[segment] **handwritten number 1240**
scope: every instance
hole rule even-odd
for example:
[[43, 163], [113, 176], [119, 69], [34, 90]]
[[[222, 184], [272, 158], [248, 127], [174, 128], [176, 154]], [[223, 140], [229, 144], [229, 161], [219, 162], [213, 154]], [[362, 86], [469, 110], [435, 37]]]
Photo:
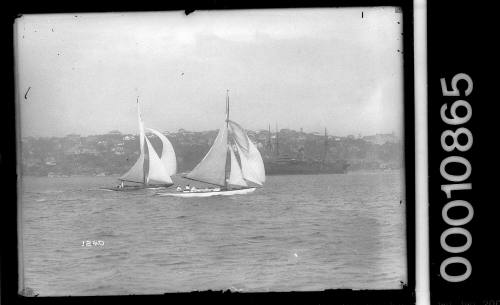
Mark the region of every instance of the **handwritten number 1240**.
[[85, 241], [82, 241], [82, 247], [87, 247], [100, 246], [104, 246], [104, 241], [100, 240], [89, 240]]

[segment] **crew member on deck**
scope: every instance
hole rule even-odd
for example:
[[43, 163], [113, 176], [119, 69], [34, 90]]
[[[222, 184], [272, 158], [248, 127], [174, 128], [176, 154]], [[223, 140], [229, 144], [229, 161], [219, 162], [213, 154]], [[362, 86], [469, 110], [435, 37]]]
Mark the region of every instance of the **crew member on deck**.
[[189, 184], [185, 186], [185, 190], [188, 191], [190, 190], [190, 188]]
[[182, 189], [180, 185], [178, 185], [176, 189], [178, 192], [182, 191]]

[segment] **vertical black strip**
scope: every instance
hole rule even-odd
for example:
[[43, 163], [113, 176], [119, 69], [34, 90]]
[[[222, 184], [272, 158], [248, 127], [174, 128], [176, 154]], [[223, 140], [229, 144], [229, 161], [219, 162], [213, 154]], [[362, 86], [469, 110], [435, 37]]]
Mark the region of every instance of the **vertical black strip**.
[[[429, 231], [431, 303], [436, 304], [461, 304], [500, 305], [500, 254], [497, 249], [500, 242], [498, 222], [500, 216], [497, 201], [498, 152], [496, 148], [498, 114], [491, 105], [498, 103], [494, 96], [489, 97], [496, 85], [488, 84], [490, 79], [497, 79], [488, 72], [494, 70], [494, 62], [497, 56], [491, 49], [492, 44], [497, 38], [496, 29], [499, 24], [490, 24], [498, 20], [488, 15], [495, 10], [477, 1], [428, 1], [428, 118], [429, 176]], [[457, 156], [465, 159], [471, 164], [471, 176], [460, 182], [450, 181], [443, 176], [439, 166], [449, 156]], [[473, 207], [473, 219], [462, 225], [451, 225], [445, 221], [442, 215], [444, 206], [454, 200], [465, 200]], [[467, 128], [472, 134], [472, 147], [463, 152], [456, 149], [448, 152], [443, 148], [441, 135], [448, 130], [455, 132], [459, 128]], [[458, 100], [463, 100], [470, 104], [473, 116], [467, 122], [455, 125], [444, 122], [440, 113], [441, 106], [447, 105], [446, 116], [451, 117], [450, 108]], [[449, 265], [443, 274], [441, 268], [443, 262], [452, 257], [459, 257], [467, 260], [470, 264], [471, 275], [460, 282], [450, 282], [444, 274], [457, 275], [464, 274], [465, 266], [459, 264]], [[440, 79], [444, 79], [446, 90], [452, 90], [452, 77], [464, 72], [471, 78], [473, 85], [472, 92], [466, 97], [467, 82], [462, 80], [457, 83], [460, 96], [444, 96]], [[446, 237], [444, 247], [440, 238], [452, 227], [469, 232], [472, 243], [469, 249], [452, 253], [446, 249], [446, 244], [453, 247], [464, 245], [466, 240], [464, 236], [457, 235]], [[440, 188], [444, 185], [451, 185], [459, 183], [471, 183], [472, 189], [452, 191], [450, 199]], [[464, 208], [453, 208], [448, 213], [450, 218], [464, 218], [468, 211]], [[452, 165], [446, 167], [449, 173], [464, 173], [464, 166]], [[461, 145], [466, 145], [468, 136], [462, 134], [458, 140]], [[466, 110], [462, 107], [456, 110], [459, 116], [465, 116]], [[450, 146], [453, 138], [447, 137], [445, 144]]]

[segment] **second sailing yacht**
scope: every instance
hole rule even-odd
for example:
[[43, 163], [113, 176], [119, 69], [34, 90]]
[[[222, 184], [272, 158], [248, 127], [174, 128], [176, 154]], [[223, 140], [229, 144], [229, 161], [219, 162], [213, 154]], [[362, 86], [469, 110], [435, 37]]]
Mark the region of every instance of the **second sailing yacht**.
[[[171, 176], [175, 174], [177, 169], [176, 156], [172, 145], [168, 139], [160, 132], [151, 128], [145, 128], [142, 120], [139, 101], [137, 99], [137, 106], [139, 130], [140, 154], [138, 159], [128, 172], [127, 172], [118, 179], [122, 182], [118, 187], [111, 189], [119, 191], [132, 190], [148, 188], [163, 188], [171, 186], [173, 184]], [[162, 149], [161, 158], [156, 152], [145, 133], [145, 129], [160, 138], [162, 145]]]

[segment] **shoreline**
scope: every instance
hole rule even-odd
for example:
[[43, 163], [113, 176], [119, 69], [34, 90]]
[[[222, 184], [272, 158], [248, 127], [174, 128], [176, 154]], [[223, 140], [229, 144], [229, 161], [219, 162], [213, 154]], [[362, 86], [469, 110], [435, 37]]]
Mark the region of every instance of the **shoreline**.
[[[120, 174], [101, 175], [97, 174], [77, 174], [73, 175], [42, 175], [44, 176], [38, 175], [20, 175], [21, 178], [64, 178], [85, 177], [109, 178], [117, 178], [121, 176]], [[358, 174], [389, 173], [397, 172], [405, 170], [404, 168], [397, 169], [363, 169], [348, 171], [345, 173], [331, 174], [334, 175], [341, 175]], [[271, 175], [265, 177], [278, 176], [296, 176], [294, 175]], [[326, 175], [324, 174], [313, 174], [310, 176], [321, 175]], [[299, 176], [301, 175], [296, 175]]]

